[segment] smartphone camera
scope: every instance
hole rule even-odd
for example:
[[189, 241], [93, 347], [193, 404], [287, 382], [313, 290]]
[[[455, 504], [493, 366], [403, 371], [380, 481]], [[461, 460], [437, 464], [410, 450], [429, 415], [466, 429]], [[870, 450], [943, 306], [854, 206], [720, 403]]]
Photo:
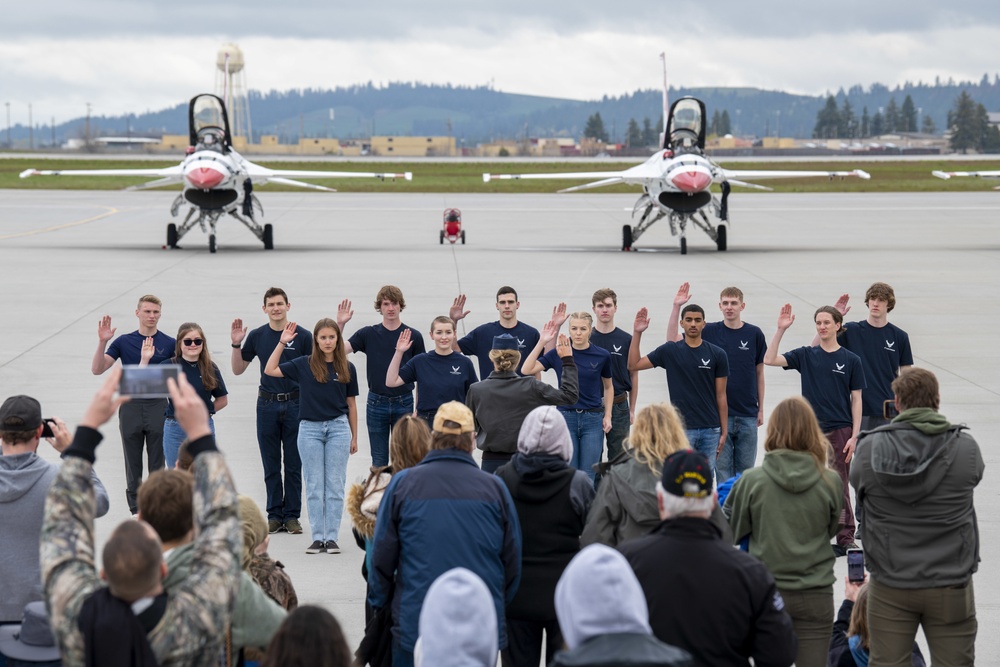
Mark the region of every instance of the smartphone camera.
[[54, 438], [54, 433], [52, 427], [55, 421], [51, 418], [43, 418], [43, 428], [41, 436], [43, 438]]
[[895, 404], [894, 399], [890, 399], [883, 402], [883, 418], [887, 420], [891, 420], [898, 416], [899, 412]]
[[119, 390], [120, 396], [126, 396], [136, 399], [149, 399], [170, 397], [166, 379], [173, 378], [176, 382], [181, 366], [172, 364], [161, 364], [152, 366], [141, 367], [136, 365], [127, 365], [123, 366]]
[[849, 549], [847, 552], [848, 578], [851, 583], [863, 583], [865, 579], [864, 554], [863, 549]]

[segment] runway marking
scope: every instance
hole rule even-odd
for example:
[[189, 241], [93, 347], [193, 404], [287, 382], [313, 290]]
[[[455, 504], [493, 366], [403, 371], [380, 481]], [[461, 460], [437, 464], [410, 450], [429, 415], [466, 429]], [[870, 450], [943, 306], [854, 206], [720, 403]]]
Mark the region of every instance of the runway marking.
[[102, 219], [118, 213], [119, 209], [112, 207], [103, 207], [109, 209], [104, 213], [81, 220], [66, 223], [45, 228], [21, 232], [5, 235], [0, 235], [0, 240], [4, 240], [51, 232], [82, 225]]

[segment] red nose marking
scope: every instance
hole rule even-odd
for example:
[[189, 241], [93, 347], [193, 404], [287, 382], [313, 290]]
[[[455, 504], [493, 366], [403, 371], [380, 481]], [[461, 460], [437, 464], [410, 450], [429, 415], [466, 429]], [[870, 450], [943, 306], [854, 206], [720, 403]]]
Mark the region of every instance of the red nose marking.
[[695, 193], [703, 191], [711, 184], [711, 177], [699, 171], [690, 171], [677, 174], [672, 180], [674, 185], [683, 192], [690, 193]]
[[208, 168], [194, 168], [186, 174], [187, 181], [194, 187], [198, 189], [207, 190], [213, 188], [223, 181], [224, 175], [218, 171]]

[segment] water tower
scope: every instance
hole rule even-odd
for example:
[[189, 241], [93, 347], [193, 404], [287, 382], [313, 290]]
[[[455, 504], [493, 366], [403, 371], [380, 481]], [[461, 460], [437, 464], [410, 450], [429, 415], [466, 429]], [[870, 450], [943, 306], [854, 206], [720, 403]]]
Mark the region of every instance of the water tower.
[[245, 65], [243, 53], [236, 44], [225, 44], [218, 50], [215, 91], [225, 102], [228, 113], [232, 133], [234, 137], [243, 137], [248, 143], [252, 142], [252, 131], [245, 76]]

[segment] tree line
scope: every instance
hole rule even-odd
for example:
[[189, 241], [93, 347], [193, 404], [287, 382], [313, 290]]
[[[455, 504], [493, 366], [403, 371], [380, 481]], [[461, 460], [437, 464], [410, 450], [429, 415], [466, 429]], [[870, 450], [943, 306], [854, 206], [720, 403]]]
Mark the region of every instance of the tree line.
[[[625, 147], [650, 147], [658, 145], [660, 128], [664, 127], [662, 114], [654, 127], [649, 117], [644, 117], [641, 127], [636, 118], [630, 118], [625, 129], [624, 142]], [[600, 113], [596, 112], [587, 118], [583, 133], [583, 137], [610, 144], [611, 139]], [[733, 133], [731, 119], [727, 109], [720, 113], [717, 109], [713, 114], [707, 130], [707, 136], [725, 136]]]

